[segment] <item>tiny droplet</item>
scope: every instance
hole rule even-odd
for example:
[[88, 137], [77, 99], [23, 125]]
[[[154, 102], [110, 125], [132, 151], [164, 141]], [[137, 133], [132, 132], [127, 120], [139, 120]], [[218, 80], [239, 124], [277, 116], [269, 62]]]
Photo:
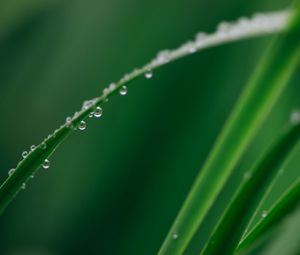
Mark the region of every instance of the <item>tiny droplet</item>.
[[299, 124], [300, 122], [300, 112], [299, 110], [295, 110], [291, 113], [290, 118], [290, 122], [293, 124]]
[[175, 232], [172, 236], [172, 237], [174, 240], [178, 239], [178, 234], [176, 233]]
[[33, 151], [37, 148], [36, 147], [35, 145], [31, 145], [31, 151]]
[[28, 156], [28, 152], [26, 151], [25, 150], [22, 154], [22, 157], [25, 158]]
[[9, 177], [10, 176], [15, 172], [15, 169], [10, 169], [8, 173]]
[[43, 168], [46, 169], [48, 169], [50, 166], [50, 161], [47, 159], [46, 159], [43, 164]]
[[21, 187], [24, 191], [26, 188], [26, 184], [24, 183], [23, 182]]
[[150, 70], [148, 70], [145, 74], [145, 78], [150, 79], [153, 77], [153, 72]]
[[261, 216], [264, 218], [266, 218], [268, 214], [269, 213], [265, 210], [263, 210]]

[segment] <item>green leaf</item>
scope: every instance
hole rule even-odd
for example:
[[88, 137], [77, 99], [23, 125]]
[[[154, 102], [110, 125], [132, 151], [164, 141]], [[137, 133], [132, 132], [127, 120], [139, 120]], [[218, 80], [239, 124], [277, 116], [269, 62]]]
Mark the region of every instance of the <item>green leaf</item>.
[[239, 99], [215, 144], [208, 158], [198, 176], [180, 211], [162, 245], [159, 252], [160, 255], [170, 254], [174, 255], [178, 254], [182, 254], [188, 245], [222, 189], [244, 152], [274, 104], [287, 84], [288, 81], [298, 62], [300, 54], [300, 34], [299, 32], [300, 14], [298, 9], [290, 22], [288, 31], [282, 35], [273, 43]]
[[[249, 21], [248, 27], [244, 25], [243, 29], [231, 36], [220, 36], [216, 33], [209, 35], [199, 44], [199, 41], [189, 42], [178, 48], [163, 55], [163, 62], [161, 54], [142, 68], [136, 69], [132, 72], [126, 75], [121, 79], [112, 87], [106, 89], [101, 96], [91, 100], [89, 106], [81, 109], [72, 119], [72, 123], [65, 123], [51, 135], [46, 139], [34, 150], [29, 153], [29, 155], [18, 164], [13, 174], [7, 178], [0, 188], [0, 213], [3, 211], [21, 189], [23, 184], [40, 168], [44, 161], [50, 157], [59, 146], [78, 126], [90, 113], [94, 111], [96, 107], [100, 106], [107, 98], [116, 93], [124, 86], [130, 83], [136, 79], [155, 69], [159, 68], [174, 61], [190, 55], [195, 52], [222, 44], [243, 39], [281, 31], [286, 27], [286, 18], [291, 16], [289, 12], [278, 12], [264, 15], [266, 26], [261, 27], [256, 24], [258, 18], [253, 17], [253, 19]], [[232, 24], [233, 30], [238, 24]], [[253, 26], [253, 21], [255, 25], [257, 26]]]
[[300, 123], [288, 129], [266, 152], [261, 158], [247, 174], [245, 179], [231, 201], [217, 226], [201, 254], [204, 255], [233, 254], [237, 247], [253, 214], [254, 213], [264, 194], [268, 189], [281, 165], [287, 157], [288, 155], [300, 139]]
[[277, 225], [281, 221], [289, 214], [295, 209], [299, 202], [300, 194], [300, 179], [298, 179], [278, 200], [274, 205], [269, 211], [266, 217], [260, 220], [254, 227], [242, 240], [238, 247], [237, 251], [245, 250], [252, 244], [261, 237], [272, 228]]
[[300, 237], [299, 233], [300, 225], [300, 211], [299, 209], [294, 213], [284, 222], [279, 230], [277, 235], [263, 252], [264, 255], [299, 255], [300, 253]]

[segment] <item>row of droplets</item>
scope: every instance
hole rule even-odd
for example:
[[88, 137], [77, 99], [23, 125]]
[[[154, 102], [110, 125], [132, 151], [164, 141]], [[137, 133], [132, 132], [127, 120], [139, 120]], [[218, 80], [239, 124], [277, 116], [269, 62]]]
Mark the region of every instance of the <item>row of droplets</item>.
[[[249, 19], [243, 17], [235, 23], [223, 22], [219, 24], [216, 33], [209, 35], [202, 32], [197, 34], [194, 41], [190, 41], [184, 44], [176, 50], [164, 50], [158, 53], [154, 59], [142, 69], [136, 69], [131, 73], [126, 75], [121, 79], [121, 83], [125, 83], [133, 77], [137, 76], [141, 73], [144, 73], [146, 79], [151, 79], [153, 75], [152, 69], [169, 62], [172, 58], [176, 58], [176, 55], [184, 55], [188, 53], [194, 53], [198, 50], [206, 46], [218, 44], [219, 41], [224, 41], [242, 37], [246, 34], [267, 32], [271, 32], [279, 30], [285, 25], [290, 14], [287, 10], [283, 12], [280, 12], [268, 14], [257, 14]], [[102, 91], [106, 102], [108, 99], [108, 95], [117, 89], [116, 83], [112, 83]], [[97, 102], [97, 98], [92, 100], [86, 101], [83, 104], [81, 111], [84, 111], [94, 106]], [[95, 110], [90, 113], [89, 117], [101, 118], [103, 111], [101, 107], [97, 106]], [[67, 117], [65, 125], [68, 127], [73, 127], [73, 120], [77, 118], [80, 112], [75, 112], [74, 117]], [[300, 113], [298, 112], [291, 115], [291, 123], [297, 123], [300, 121]], [[119, 90], [120, 95], [125, 96], [128, 91], [127, 87], [124, 84]], [[86, 122], [83, 119], [78, 126], [78, 130], [85, 130], [87, 126]], [[48, 159], [46, 159], [42, 167], [46, 169], [50, 167], [50, 163]], [[28, 156], [29, 152], [25, 151], [21, 155], [24, 159]], [[42, 149], [46, 149], [47, 145], [44, 141], [40, 146]], [[9, 174], [10, 176], [16, 169], [10, 169]], [[31, 151], [37, 149], [33, 144], [31, 147]], [[178, 235], [176, 233], [172, 238], [177, 239]], [[55, 130], [54, 136], [59, 131]], [[26, 187], [24, 183], [22, 187]]]
[[[30, 151], [24, 151], [22, 152], [22, 156], [23, 160], [29, 156], [29, 154], [33, 152], [37, 147], [35, 145], [31, 145], [30, 147]], [[50, 161], [47, 159], [45, 159], [42, 165], [43, 168], [46, 169], [50, 168]], [[8, 171], [8, 176], [10, 177], [16, 170], [17, 169], [13, 168]], [[46, 149], [46, 143], [43, 142], [40, 147], [43, 149]], [[26, 184], [25, 182], [21, 184], [21, 189], [25, 189], [26, 188]], [[30, 178], [33, 179], [34, 177], [34, 175], [31, 175]], [[22, 162], [21, 160], [18, 165]]]
[[[108, 100], [108, 95], [114, 91], [117, 87], [115, 83], [111, 83], [108, 87], [104, 88], [102, 94], [104, 98], [105, 96], [105, 102], [109, 101]], [[92, 118], [94, 117], [99, 118], [103, 115], [103, 109], [99, 106], [97, 106], [96, 109], [90, 112], [89, 117]], [[82, 107], [82, 111], [86, 110], [93, 107], [96, 103], [98, 99], [92, 99], [94, 100], [89, 100], [84, 102]], [[76, 112], [73, 117], [67, 117], [66, 121], [66, 125], [71, 128], [73, 119], [77, 117], [80, 113]], [[124, 85], [119, 88], [119, 93], [122, 97], [123, 96], [127, 95], [128, 91], [128, 87]], [[86, 129], [87, 125], [85, 121], [83, 120], [78, 124], [78, 129], [82, 131]], [[153, 77], [153, 73], [150, 69], [145, 72], [145, 77], [146, 79], [150, 79]], [[129, 79], [129, 74], [125, 75], [126, 79]], [[124, 79], [123, 82], [125, 82]]]

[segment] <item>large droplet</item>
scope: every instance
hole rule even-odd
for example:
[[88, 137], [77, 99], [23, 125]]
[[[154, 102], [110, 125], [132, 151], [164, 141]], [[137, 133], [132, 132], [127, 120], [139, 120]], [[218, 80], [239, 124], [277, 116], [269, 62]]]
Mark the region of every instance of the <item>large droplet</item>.
[[150, 70], [148, 70], [145, 74], [145, 78], [150, 79], [153, 77], [153, 72]]
[[28, 152], [26, 151], [25, 150], [22, 154], [22, 157], [25, 158], [28, 156]]
[[86, 122], [85, 121], [81, 121], [78, 127], [80, 131], [81, 130], [85, 130], [86, 128]]
[[127, 94], [128, 90], [126, 86], [122, 86], [120, 89], [120, 92], [119, 90], [120, 95], [125, 96]]
[[50, 166], [50, 161], [47, 159], [46, 159], [43, 164], [44, 165], [42, 165], [44, 169], [48, 169]]
[[97, 118], [101, 117], [103, 112], [102, 108], [98, 106], [95, 111], [94, 114], [95, 117]]

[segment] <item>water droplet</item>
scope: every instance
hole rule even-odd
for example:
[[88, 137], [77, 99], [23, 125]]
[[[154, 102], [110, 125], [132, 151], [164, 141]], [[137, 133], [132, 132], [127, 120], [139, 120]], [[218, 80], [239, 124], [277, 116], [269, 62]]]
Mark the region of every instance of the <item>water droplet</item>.
[[150, 70], [148, 70], [145, 74], [145, 78], [150, 79], [153, 77], [153, 72]]
[[87, 125], [86, 126], [86, 122], [85, 121], [81, 121], [78, 127], [80, 131], [81, 130], [85, 130]]
[[266, 218], [268, 214], [269, 213], [265, 210], [263, 210], [261, 216], [264, 218]]
[[26, 184], [24, 182], [21, 187], [24, 191], [26, 188]]
[[25, 150], [22, 154], [22, 156], [24, 159], [28, 156], [28, 152], [26, 151]]
[[159, 65], [161, 65], [169, 62], [170, 58], [170, 52], [172, 51], [168, 50], [162, 50], [164, 51], [160, 51], [157, 55], [155, 61], [154, 59], [155, 63], [157, 63]]
[[300, 122], [300, 112], [299, 110], [295, 110], [291, 113], [290, 118], [290, 122], [293, 124], [299, 124]]
[[34, 177], [34, 175], [30, 175], [30, 178], [33, 179]]
[[196, 50], [196, 47], [192, 46], [190, 46], [188, 50], [190, 52], [188, 53], [192, 53], [191, 54], [196, 52], [197, 48]]
[[42, 150], [43, 149], [46, 149], [47, 147], [47, 145], [44, 141], [41, 145]]
[[114, 90], [115, 90], [116, 86], [116, 84], [115, 83], [111, 83], [109, 86], [110, 93], [111, 92]]
[[228, 32], [230, 30], [231, 26], [232, 25], [228, 22], [221, 22], [218, 26], [217, 30], [219, 31], [217, 32]]
[[92, 112], [89, 114], [89, 118], [93, 118], [94, 116], [94, 112]]
[[243, 179], [247, 181], [252, 177], [252, 173], [250, 172], [245, 172], [243, 178], [245, 178]]
[[120, 89], [119, 93], [121, 93], [119, 94], [123, 96], [127, 94], [127, 90], [128, 91], [126, 86], [122, 86]]
[[95, 117], [97, 118], [101, 117], [103, 112], [102, 108], [98, 106], [95, 111], [94, 114]]
[[104, 88], [103, 91], [103, 95], [106, 97], [109, 93], [110, 92], [109, 88]]
[[30, 149], [32, 150], [30, 151], [34, 151], [36, 148], [36, 146], [35, 145], [31, 145]]
[[283, 175], [284, 173], [284, 169], [282, 167], [278, 172], [279, 175]]
[[44, 165], [42, 165], [44, 169], [48, 169], [50, 166], [50, 161], [47, 159], [46, 159], [43, 164]]
[[177, 233], [174, 233], [172, 236], [172, 238], [175, 240], [179, 238], [177, 237], [179, 237]]
[[67, 117], [66, 120], [66, 126], [70, 128], [71, 126], [72, 128], [72, 118], [71, 117]]
[[11, 169], [8, 171], [8, 175], [11, 176], [15, 171], [15, 169]]

